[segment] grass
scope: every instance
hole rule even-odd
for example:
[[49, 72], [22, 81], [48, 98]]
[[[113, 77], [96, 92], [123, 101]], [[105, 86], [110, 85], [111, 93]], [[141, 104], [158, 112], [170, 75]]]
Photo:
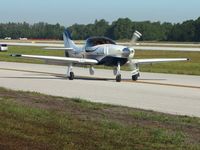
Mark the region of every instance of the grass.
[[[138, 59], [141, 58], [141, 59], [148, 58], [188, 58], [191, 60], [188, 62], [172, 62], [166, 63], [148, 64], [140, 65], [140, 71], [145, 72], [163, 73], [178, 74], [196, 75], [200, 75], [200, 52], [189, 52], [171, 51], [144, 51], [140, 50], [135, 52], [135, 57], [133, 57]], [[123, 66], [122, 65], [122, 70], [130, 70], [129, 66], [127, 65]], [[113, 69], [110, 67], [102, 67], [104, 68]]]
[[64, 56], [64, 51], [45, 50], [41, 47], [36, 47], [20, 46], [10, 46], [8, 51], [6, 52], [1, 52], [0, 55], [0, 61], [15, 62], [33, 63], [44, 63], [44, 61], [34, 59], [20, 58], [15, 57], [11, 57], [10, 54], [22, 54], [37, 55], [41, 55], [58, 56]]
[[[180, 62], [162, 63], [150, 65], [142, 65], [140, 66], [140, 70], [146, 72], [153, 72], [166, 73], [179, 74], [200, 75], [200, 52], [187, 52], [167, 51], [136, 51], [135, 59], [136, 58], [177, 58], [184, 57], [189, 58], [192, 60], [188, 62]], [[8, 52], [4, 52], [0, 53], [0, 61], [18, 62], [33, 63], [44, 63], [43, 61], [39, 60], [20, 58], [10, 57], [9, 54], [17, 53], [24, 54], [46, 55], [57, 56], [64, 56], [64, 52], [63, 51], [45, 50], [44, 50], [40, 47], [30, 47], [10, 46]], [[128, 66], [123, 66], [122, 69], [125, 70], [130, 70]], [[112, 68], [101, 66], [95, 66], [98, 68], [107, 68], [111, 69]]]
[[141, 67], [141, 71], [148, 72], [158, 72], [165, 73], [180, 74], [199, 75], [200, 75], [200, 52], [186, 52], [168, 51], [137, 51], [136, 56], [134, 57], [139, 58], [187, 58], [192, 59], [188, 62], [180, 62], [162, 63], [150, 65], [142, 65]]
[[151, 111], [147, 111], [125, 107], [106, 105], [97, 103], [93, 103], [78, 99], [73, 99], [44, 95], [37, 93], [14, 91], [0, 88], [0, 149], [65, 149], [125, 149], [147, 149], [151, 150], [158, 149], [200, 149], [200, 118], [170, 115]]

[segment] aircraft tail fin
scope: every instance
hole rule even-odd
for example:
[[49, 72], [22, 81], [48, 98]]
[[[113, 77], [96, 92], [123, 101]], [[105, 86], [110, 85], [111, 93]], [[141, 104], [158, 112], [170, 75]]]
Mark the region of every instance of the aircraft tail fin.
[[75, 50], [76, 48], [77, 50], [77, 47], [73, 41], [72, 42], [72, 38], [70, 32], [67, 30], [65, 30], [63, 34], [64, 44], [65, 48], [71, 48]]
[[[73, 41], [70, 33], [66, 28], [63, 34], [63, 36], [64, 44], [65, 48], [73, 49], [73, 51], [78, 51], [79, 49]], [[68, 57], [69, 57], [69, 51], [67, 50], [65, 50], [65, 56]]]

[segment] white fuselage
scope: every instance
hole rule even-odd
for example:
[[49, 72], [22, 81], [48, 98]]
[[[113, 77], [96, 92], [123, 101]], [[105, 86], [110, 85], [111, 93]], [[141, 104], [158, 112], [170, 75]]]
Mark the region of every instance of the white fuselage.
[[[119, 61], [121, 64], [125, 64], [131, 56], [131, 59], [134, 55], [134, 50], [132, 49], [130, 49], [125, 46], [118, 45], [112, 44], [100, 44], [102, 45], [98, 45], [90, 47], [84, 46], [81, 48], [79, 48], [74, 51], [70, 51], [69, 54], [70, 57], [81, 58], [95, 59], [96, 60], [101, 63], [98, 64], [102, 64], [110, 66], [116, 66]], [[109, 59], [109, 62], [105, 63], [104, 62], [105, 59]]]

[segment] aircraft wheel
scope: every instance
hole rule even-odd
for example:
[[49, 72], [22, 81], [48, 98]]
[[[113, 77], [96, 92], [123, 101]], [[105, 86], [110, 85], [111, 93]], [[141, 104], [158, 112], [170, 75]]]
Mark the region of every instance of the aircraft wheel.
[[73, 80], [74, 78], [74, 73], [72, 72], [70, 72], [69, 80]]
[[121, 74], [120, 74], [116, 76], [116, 82], [121, 82]]
[[137, 75], [133, 75], [132, 78], [133, 81], [137, 81], [139, 76], [139, 74], [135, 74]]

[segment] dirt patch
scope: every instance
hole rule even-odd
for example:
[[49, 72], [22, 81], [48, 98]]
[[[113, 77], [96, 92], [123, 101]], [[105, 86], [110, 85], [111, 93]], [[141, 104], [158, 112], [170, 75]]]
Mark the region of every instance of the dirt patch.
[[0, 149], [3, 150], [24, 150], [26, 149], [31, 150], [35, 150], [35, 149], [39, 150], [50, 149], [48, 150], [52, 149], [53, 150], [53, 148], [49, 146], [50, 145], [46, 143], [40, 144], [42, 143], [33, 142], [32, 140], [28, 140], [23, 138], [24, 139], [21, 139], [18, 137], [11, 136], [7, 135], [9, 136], [1, 135], [0, 133]]

